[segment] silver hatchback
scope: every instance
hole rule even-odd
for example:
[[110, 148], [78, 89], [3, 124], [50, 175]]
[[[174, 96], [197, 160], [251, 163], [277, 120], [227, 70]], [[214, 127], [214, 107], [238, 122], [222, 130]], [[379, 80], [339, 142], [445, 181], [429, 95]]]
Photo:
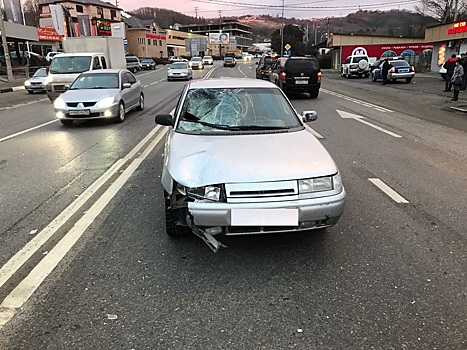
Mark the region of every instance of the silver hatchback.
[[104, 119], [113, 120], [117, 122], [123, 122], [125, 118], [126, 113], [135, 108], [139, 110], [144, 110], [144, 94], [141, 82], [128, 70], [108, 69], [85, 72], [79, 75], [66, 92], [59, 96], [54, 102], [54, 108], [57, 118], [65, 125], [71, 125], [74, 120], [83, 120]]
[[163, 114], [156, 116], [156, 123], [170, 127], [166, 141], [161, 182], [164, 189], [166, 233], [174, 237], [185, 233], [188, 227], [215, 251], [222, 245], [212, 236], [217, 234], [238, 235], [277, 232], [291, 232], [329, 227], [337, 223], [343, 211], [346, 195], [337, 166], [322, 144], [304, 125], [303, 121], [311, 121], [317, 118], [316, 111], [304, 111], [299, 115], [281, 90], [270, 82], [251, 79], [209, 79], [190, 82], [185, 88], [173, 115]]

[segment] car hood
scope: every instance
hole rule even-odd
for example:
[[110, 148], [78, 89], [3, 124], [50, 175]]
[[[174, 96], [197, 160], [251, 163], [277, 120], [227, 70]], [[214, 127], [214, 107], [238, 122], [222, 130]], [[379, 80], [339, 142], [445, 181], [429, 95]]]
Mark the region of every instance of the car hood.
[[175, 133], [168, 139], [166, 163], [168, 171], [174, 180], [187, 187], [196, 187], [221, 183], [242, 183], [289, 180], [333, 175], [339, 170], [327, 151], [313, 135], [306, 130], [284, 133], [232, 135], [221, 136], [207, 135], [192, 135]]
[[168, 72], [171, 73], [188, 73], [188, 69], [169, 69]]
[[113, 97], [120, 91], [117, 89], [101, 89], [103, 90], [95, 89], [82, 89], [80, 90], [69, 90], [62, 94], [61, 97], [65, 102], [95, 102], [107, 97]]
[[37, 83], [44, 83], [47, 78], [48, 77], [31, 77], [28, 81], [32, 83], [34, 82]]

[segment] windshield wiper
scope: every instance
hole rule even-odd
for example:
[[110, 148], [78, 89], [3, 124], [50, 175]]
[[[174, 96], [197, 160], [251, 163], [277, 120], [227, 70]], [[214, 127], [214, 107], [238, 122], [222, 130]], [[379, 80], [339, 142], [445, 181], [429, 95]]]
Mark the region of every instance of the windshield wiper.
[[239, 131], [241, 130], [239, 127], [235, 126], [231, 126], [219, 124], [214, 124], [206, 122], [204, 122], [200, 120], [192, 120], [184, 118], [181, 120], [188, 122], [197, 123], [206, 126], [211, 127], [216, 129], [234, 131]]
[[239, 129], [240, 130], [281, 130], [290, 129], [290, 127], [282, 126], [274, 126], [256, 125], [240, 125], [235, 127]]

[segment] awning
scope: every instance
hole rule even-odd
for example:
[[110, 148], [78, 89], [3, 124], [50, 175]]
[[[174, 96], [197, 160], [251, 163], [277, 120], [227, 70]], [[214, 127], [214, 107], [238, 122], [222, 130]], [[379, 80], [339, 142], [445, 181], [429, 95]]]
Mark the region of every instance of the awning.
[[5, 33], [7, 38], [14, 39], [21, 39], [27, 41], [39, 41], [37, 29], [36, 27], [22, 25], [15, 23], [4, 21]]

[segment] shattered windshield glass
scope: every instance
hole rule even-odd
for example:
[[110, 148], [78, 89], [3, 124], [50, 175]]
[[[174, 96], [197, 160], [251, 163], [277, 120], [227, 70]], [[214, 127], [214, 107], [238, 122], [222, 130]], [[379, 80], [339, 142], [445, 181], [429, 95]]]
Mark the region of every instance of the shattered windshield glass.
[[253, 88], [205, 88], [188, 90], [177, 127], [177, 131], [190, 132], [214, 133], [250, 130], [284, 130], [302, 126], [295, 112], [279, 90], [275, 89]]

